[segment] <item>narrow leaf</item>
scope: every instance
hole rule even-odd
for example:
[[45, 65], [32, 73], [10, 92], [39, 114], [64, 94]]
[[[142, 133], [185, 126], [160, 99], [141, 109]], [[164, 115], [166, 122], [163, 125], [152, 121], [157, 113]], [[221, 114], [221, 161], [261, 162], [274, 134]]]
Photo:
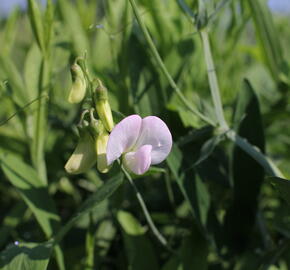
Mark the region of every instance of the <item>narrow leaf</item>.
[[44, 29], [42, 21], [42, 15], [39, 7], [35, 0], [28, 0], [28, 5], [29, 17], [33, 32], [36, 39], [38, 45], [42, 52], [45, 53], [45, 46]]
[[251, 10], [254, 20], [256, 29], [263, 51], [264, 58], [269, 69], [271, 73], [275, 80], [277, 80], [279, 75], [282, 62], [282, 51], [278, 33], [275, 28], [272, 16], [265, 2], [266, 1], [258, 0], [253, 1], [251, 0], [247, 0], [248, 4]]

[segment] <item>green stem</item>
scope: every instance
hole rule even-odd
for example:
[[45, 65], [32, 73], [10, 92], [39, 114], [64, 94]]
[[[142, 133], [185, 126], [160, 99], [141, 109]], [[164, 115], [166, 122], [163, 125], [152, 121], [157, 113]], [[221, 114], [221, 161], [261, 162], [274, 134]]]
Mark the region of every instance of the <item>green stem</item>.
[[[47, 103], [46, 99], [40, 99], [37, 110], [36, 115], [36, 120], [34, 140], [33, 149], [33, 159], [34, 165], [37, 170], [39, 175], [43, 182], [47, 184], [47, 180], [46, 165], [44, 155], [44, 150], [45, 140], [47, 125]], [[49, 80], [50, 68], [50, 64], [48, 59], [44, 57], [42, 63], [41, 78], [39, 90], [39, 96], [48, 96]]]
[[208, 77], [212, 99], [214, 104], [215, 112], [218, 122], [220, 126], [223, 130], [228, 130], [228, 126], [225, 120], [223, 110], [222, 103], [220, 95], [220, 92], [217, 79], [214, 63], [212, 57], [210, 45], [207, 30], [203, 30], [200, 32], [204, 50], [205, 60], [207, 68]]
[[135, 192], [135, 194], [139, 202], [149, 226], [154, 234], [163, 246], [169, 248], [167, 241], [159, 231], [155, 225], [152, 219], [144, 201], [137, 187], [132, 179], [130, 175], [125, 168], [121, 164], [121, 168], [124, 174], [129, 182], [133, 188]]
[[[170, 85], [175, 91], [178, 96], [188, 110], [194, 113], [207, 123], [213, 126], [216, 126], [212, 120], [202, 114], [198, 111], [193, 108], [182, 93], [167, 70], [151, 38], [143, 21], [142, 20], [135, 2], [135, 0], [129, 0], [138, 23], [144, 35], [146, 41], [151, 52], [159, 67], [168, 81]], [[205, 30], [201, 31], [201, 36], [204, 48], [205, 54], [205, 59], [207, 67], [208, 75], [210, 86], [211, 93], [213, 101], [218, 122], [223, 132], [229, 130], [228, 124], [226, 123], [223, 111], [219, 88], [210, 46], [208, 38], [208, 34]], [[280, 171], [265, 155], [258, 151], [256, 147], [252, 145], [233, 131], [229, 131], [227, 137], [239, 146], [243, 150], [251, 156], [265, 169], [268, 174], [278, 176], [279, 174], [280, 178], [283, 174]]]
[[198, 116], [201, 119], [205, 122], [211, 125], [215, 126], [215, 124], [211, 119], [204, 115], [194, 108], [192, 106], [188, 101], [187, 99], [182, 93], [180, 89], [175, 82], [171, 76], [163, 62], [149, 33], [143, 21], [142, 20], [137, 7], [135, 0], [129, 0], [136, 18], [150, 50], [158, 66], [161, 70], [164, 75], [167, 79], [169, 83], [169, 84], [176, 93], [187, 109]]

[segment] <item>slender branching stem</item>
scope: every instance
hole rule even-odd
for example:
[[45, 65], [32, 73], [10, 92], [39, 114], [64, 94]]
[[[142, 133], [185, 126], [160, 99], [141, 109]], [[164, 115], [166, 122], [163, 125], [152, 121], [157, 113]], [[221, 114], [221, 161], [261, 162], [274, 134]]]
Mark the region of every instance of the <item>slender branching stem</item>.
[[201, 113], [191, 105], [187, 98], [185, 97], [178, 86], [175, 82], [170, 74], [167, 69], [159, 54], [155, 45], [143, 21], [142, 20], [136, 4], [134, 0], [129, 0], [131, 5], [137, 21], [140, 27], [143, 34], [154, 59], [155, 59], [157, 65], [160, 69], [168, 81], [170, 86], [175, 92], [178, 96], [181, 101], [189, 111], [190, 111], [196, 115], [205, 122], [211, 125], [215, 126], [216, 124], [209, 118]]

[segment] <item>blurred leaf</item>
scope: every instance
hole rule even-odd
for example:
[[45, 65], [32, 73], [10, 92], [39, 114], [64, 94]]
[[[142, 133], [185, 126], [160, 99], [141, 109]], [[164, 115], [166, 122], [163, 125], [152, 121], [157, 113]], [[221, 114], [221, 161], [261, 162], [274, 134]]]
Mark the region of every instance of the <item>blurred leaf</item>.
[[46, 43], [44, 29], [42, 15], [39, 7], [37, 2], [34, 0], [28, 0], [28, 5], [29, 17], [33, 32], [36, 39], [38, 45], [42, 52], [45, 53], [46, 51]]
[[265, 1], [261, 0], [251, 1], [253, 0], [248, 0], [248, 4], [252, 12], [258, 36], [260, 40], [260, 43], [263, 49], [264, 58], [272, 75], [276, 81], [279, 79], [281, 65], [282, 63], [282, 52], [280, 42], [280, 37], [277, 31], [274, 26], [272, 16], [267, 6]]
[[256, 254], [253, 252], [247, 252], [243, 254], [238, 258], [236, 263], [234, 267], [234, 270], [242, 270], [255, 269], [259, 269], [259, 267], [261, 264], [261, 257]]
[[[232, 160], [233, 193], [234, 197], [233, 202], [225, 218], [225, 232], [229, 241], [229, 244], [238, 251], [242, 251], [247, 245], [253, 231], [253, 227], [255, 223], [258, 198], [260, 188], [264, 178], [264, 170], [258, 163], [236, 145], [233, 147]], [[246, 80], [244, 87], [238, 96], [234, 118], [235, 128], [238, 134], [249, 141], [253, 145], [257, 146], [263, 153], [265, 143], [264, 138], [264, 134], [260, 112], [259, 102], [255, 93], [249, 81]]]
[[22, 106], [29, 101], [25, 93], [25, 89], [23, 79], [21, 75], [16, 66], [12, 60], [9, 55], [4, 54], [6, 55], [0, 53], [0, 65], [3, 69], [5, 73], [6, 77], [8, 81], [8, 85], [11, 86], [12, 90], [12, 96], [13, 100], [17, 105], [21, 107]]
[[[59, 241], [63, 238], [66, 233], [72, 228], [77, 221], [85, 215], [92, 211], [93, 212], [98, 209], [100, 212], [100, 209], [107, 210], [103, 206], [99, 205], [100, 203], [111, 196], [123, 182], [123, 175], [121, 174], [117, 174], [117, 175], [108, 180], [92, 195], [80, 206], [78, 210], [68, 222], [60, 229], [55, 238]], [[96, 208], [100, 206], [103, 208]]]
[[6, 22], [2, 40], [3, 40], [2, 45], [3, 43], [2, 51], [5, 51], [6, 54], [9, 54], [11, 50], [15, 39], [17, 27], [19, 25], [17, 24], [19, 17], [19, 13], [20, 15], [19, 9], [15, 9], [10, 15], [7, 20]]
[[35, 170], [17, 157], [11, 154], [1, 154], [0, 159], [1, 167], [7, 178], [11, 183], [19, 192], [21, 196], [33, 213], [41, 226], [47, 237], [50, 237], [59, 224], [59, 217], [56, 213], [54, 202], [48, 193], [47, 187], [45, 185], [39, 178]]
[[0, 229], [0, 248], [2, 247], [10, 236], [11, 231], [15, 229], [22, 221], [27, 209], [26, 205], [21, 202], [18, 202], [18, 203], [14, 205], [10, 211], [6, 214], [2, 222]]
[[3, 270], [46, 270], [48, 264], [52, 249], [52, 244], [50, 243], [37, 244], [37, 243], [19, 243], [13, 244], [7, 247], [4, 251], [0, 253], [0, 269]]
[[204, 143], [201, 149], [201, 151], [199, 159], [195, 162], [195, 166], [199, 165], [201, 163], [209, 157], [212, 153], [216, 147], [216, 145], [217, 147], [222, 140], [223, 140], [224, 136], [222, 133], [221, 135], [215, 136]]
[[144, 229], [140, 224], [134, 217], [134, 216], [127, 212], [123, 211], [119, 211], [117, 214], [117, 218], [122, 228], [123, 237], [125, 242], [126, 253], [128, 258], [129, 264], [129, 269], [135, 270], [142, 270], [148, 269], [149, 265], [151, 270], [159, 269], [156, 254], [150, 241], [147, 237]]
[[47, 2], [45, 14], [44, 28], [45, 34], [44, 32], [45, 37], [44, 37], [46, 48], [48, 51], [52, 40], [53, 31], [54, 17], [54, 7], [52, 1], [53, 0], [47, 0]]
[[290, 205], [290, 180], [280, 178], [276, 177], [270, 177], [267, 179], [269, 179], [271, 183], [279, 193], [282, 198]]
[[82, 27], [82, 23], [81, 22], [80, 17], [77, 11], [74, 7], [71, 1], [65, 0], [59, 0], [58, 3], [60, 10], [61, 14], [66, 25], [67, 30], [70, 32], [74, 47], [75, 53], [79, 56], [83, 56], [84, 52], [89, 50], [89, 46], [88, 39], [86, 33]]
[[40, 79], [42, 60], [41, 52], [40, 51], [36, 44], [34, 42], [30, 48], [28, 52], [25, 60], [24, 69], [24, 73], [25, 83], [29, 100], [35, 99], [38, 95], [39, 89]]
[[162, 270], [191, 270], [193, 269], [204, 270], [208, 269], [208, 264], [207, 260], [208, 254], [208, 246], [206, 240], [197, 232], [193, 232], [192, 234], [184, 237], [182, 244], [178, 251], [178, 255], [172, 256], [163, 267]]
[[175, 145], [174, 145], [170, 154], [167, 159], [167, 163], [185, 199], [189, 205], [193, 215], [197, 222], [201, 231], [204, 232], [207, 218], [207, 214], [209, 210], [210, 202], [210, 197], [207, 188], [202, 180], [198, 176], [194, 176], [191, 169], [186, 171], [183, 166], [184, 158], [179, 148]]

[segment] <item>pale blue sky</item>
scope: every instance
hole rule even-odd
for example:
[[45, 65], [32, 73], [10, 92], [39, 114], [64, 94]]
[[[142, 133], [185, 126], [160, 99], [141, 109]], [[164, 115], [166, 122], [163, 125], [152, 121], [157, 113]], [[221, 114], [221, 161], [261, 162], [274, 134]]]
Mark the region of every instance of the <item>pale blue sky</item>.
[[[26, 0], [0, 0], [0, 15], [2, 16], [8, 14], [13, 8], [13, 7], [17, 5], [23, 9], [26, 5]], [[271, 9], [275, 12], [284, 13], [290, 13], [290, 0], [268, 0], [269, 5]], [[46, 0], [41, 0], [44, 1]]]

